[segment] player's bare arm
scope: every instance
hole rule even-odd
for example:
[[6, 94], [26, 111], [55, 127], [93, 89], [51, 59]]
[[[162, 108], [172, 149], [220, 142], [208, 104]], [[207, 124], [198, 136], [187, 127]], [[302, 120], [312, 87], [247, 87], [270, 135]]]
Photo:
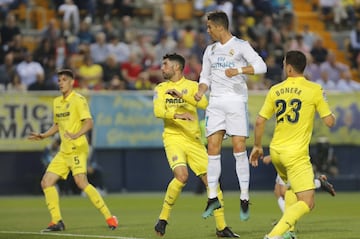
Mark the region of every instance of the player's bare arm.
[[263, 157], [263, 163], [268, 165], [269, 164], [271, 163], [271, 156], [269, 155], [267, 155]]
[[58, 132], [58, 126], [59, 125], [56, 124], [52, 125], [52, 127], [48, 129], [45, 133], [31, 132], [29, 136], [28, 137], [29, 140], [41, 140], [53, 135]]
[[229, 68], [225, 70], [225, 74], [227, 77], [231, 77], [236, 76], [240, 74], [247, 74], [251, 75], [254, 74], [254, 68], [251, 66], [244, 66], [246, 67], [233, 68]]
[[206, 84], [202, 83], [200, 83], [198, 88], [198, 92], [196, 93], [194, 97], [196, 101], [200, 101], [203, 96], [208, 89], [208, 86]]
[[85, 134], [90, 130], [92, 129], [93, 125], [93, 120], [89, 118], [90, 119], [87, 119], [83, 120], [83, 125], [81, 129], [77, 132], [75, 133], [71, 133], [67, 131], [65, 132], [64, 136], [67, 138], [71, 139], [75, 139]]
[[330, 128], [334, 126], [336, 122], [336, 119], [334, 114], [330, 114], [330, 115], [323, 117], [322, 119], [326, 126], [328, 126]]
[[267, 120], [259, 115], [256, 120], [256, 123], [254, 133], [255, 137], [254, 144], [252, 151], [250, 155], [249, 161], [250, 163], [253, 167], [257, 167], [258, 165], [258, 158], [263, 159], [263, 150], [261, 142], [262, 142], [262, 137], [264, 132], [266, 121]]
[[166, 94], [168, 94], [172, 96], [173, 97], [178, 98], [182, 98], [183, 94], [178, 91], [175, 89], [170, 89], [166, 91]]
[[176, 119], [188, 120], [192, 121], [196, 119], [195, 118], [191, 113], [187, 112], [184, 113], [178, 114], [177, 114], [174, 115], [175, 120]]

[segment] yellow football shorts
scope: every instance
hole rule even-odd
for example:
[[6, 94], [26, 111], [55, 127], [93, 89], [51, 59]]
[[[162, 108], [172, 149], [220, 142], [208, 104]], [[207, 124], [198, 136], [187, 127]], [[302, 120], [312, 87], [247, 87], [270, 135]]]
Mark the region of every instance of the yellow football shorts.
[[76, 147], [78, 148], [74, 148], [72, 152], [68, 153], [62, 152], [63, 151], [58, 152], [50, 163], [46, 171], [54, 173], [58, 175], [63, 179], [66, 179], [71, 169], [73, 175], [76, 175], [82, 173], [87, 173], [87, 163], [88, 157], [89, 152], [88, 147]]
[[303, 154], [295, 153], [292, 151], [278, 151], [270, 148], [270, 153], [272, 160], [272, 162], [276, 170], [285, 183], [288, 183], [292, 189], [295, 193], [313, 189], [315, 189], [314, 180], [314, 174], [312, 166], [309, 155], [306, 153]]
[[180, 135], [167, 135], [163, 137], [164, 146], [170, 168], [173, 170], [178, 166], [182, 165], [183, 166], [189, 166], [196, 176], [204, 175], [207, 172], [208, 158], [205, 146], [203, 144], [200, 139], [190, 139], [187, 137]]

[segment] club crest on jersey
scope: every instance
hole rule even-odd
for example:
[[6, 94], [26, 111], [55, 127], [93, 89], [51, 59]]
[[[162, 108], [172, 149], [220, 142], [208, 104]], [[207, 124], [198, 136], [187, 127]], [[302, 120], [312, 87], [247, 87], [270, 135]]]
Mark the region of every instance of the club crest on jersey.
[[230, 49], [229, 54], [229, 55], [233, 56], [235, 53], [234, 49]]
[[188, 93], [188, 90], [187, 89], [183, 89], [182, 92], [183, 96], [184, 95]]
[[175, 162], [178, 160], [178, 156], [176, 155], [175, 154], [172, 158], [172, 161]]
[[66, 109], [68, 109], [70, 107], [70, 103], [66, 104]]

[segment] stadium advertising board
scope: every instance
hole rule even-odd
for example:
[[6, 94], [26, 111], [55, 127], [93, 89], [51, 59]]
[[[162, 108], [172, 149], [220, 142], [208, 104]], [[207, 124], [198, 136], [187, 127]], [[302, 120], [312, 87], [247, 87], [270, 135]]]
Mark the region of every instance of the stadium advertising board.
[[162, 120], [155, 118], [153, 114], [153, 107], [152, 92], [142, 92], [129, 91], [113, 94], [94, 94], [91, 98], [91, 109], [94, 116], [95, 126], [93, 133], [93, 146], [97, 148], [132, 148], [136, 147], [140, 148], [149, 147], [162, 147], [162, 133], [163, 125]]
[[49, 91], [46, 95], [42, 94], [26, 93], [27, 94], [17, 93], [10, 93], [8, 94], [2, 93], [0, 104], [0, 151], [30, 151], [43, 150], [50, 140], [34, 141], [27, 140], [27, 137], [31, 131], [40, 132], [46, 131], [52, 124], [52, 101], [54, 96]]
[[[162, 142], [162, 133], [163, 125], [162, 120], [155, 118], [153, 114], [152, 92], [125, 91], [119, 92], [93, 93], [88, 97], [95, 124], [92, 138], [94, 147], [106, 149], [125, 148], [163, 147]], [[30, 141], [26, 139], [30, 131], [45, 132], [52, 125], [52, 102], [57, 93], [47, 92], [22, 94], [14, 93], [2, 93], [0, 104], [0, 151], [33, 151], [42, 150], [51, 140], [37, 141]], [[329, 102], [337, 118], [337, 123], [334, 128], [328, 129], [317, 116], [315, 122], [312, 143], [315, 143], [318, 137], [326, 136], [332, 145], [360, 145], [360, 95], [355, 93], [349, 94], [332, 93], [327, 95]], [[253, 130], [256, 117], [265, 97], [264, 93], [251, 93], [249, 97], [250, 136], [247, 142], [248, 147], [253, 145]], [[263, 138], [263, 143], [266, 147], [270, 142], [273, 131], [274, 120], [270, 120], [267, 124], [266, 131]], [[224, 146], [230, 146], [231, 140], [224, 140]]]

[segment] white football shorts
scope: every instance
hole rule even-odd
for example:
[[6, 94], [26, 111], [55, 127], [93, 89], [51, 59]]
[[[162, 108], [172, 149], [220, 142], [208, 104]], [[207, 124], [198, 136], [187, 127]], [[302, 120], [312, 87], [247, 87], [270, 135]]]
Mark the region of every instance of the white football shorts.
[[225, 130], [225, 136], [240, 136], [249, 137], [249, 121], [247, 103], [243, 98], [236, 98], [236, 96], [232, 96], [222, 97], [211, 96], [209, 100], [209, 104], [206, 110], [205, 121], [206, 119], [206, 136], [209, 136], [220, 130]]

